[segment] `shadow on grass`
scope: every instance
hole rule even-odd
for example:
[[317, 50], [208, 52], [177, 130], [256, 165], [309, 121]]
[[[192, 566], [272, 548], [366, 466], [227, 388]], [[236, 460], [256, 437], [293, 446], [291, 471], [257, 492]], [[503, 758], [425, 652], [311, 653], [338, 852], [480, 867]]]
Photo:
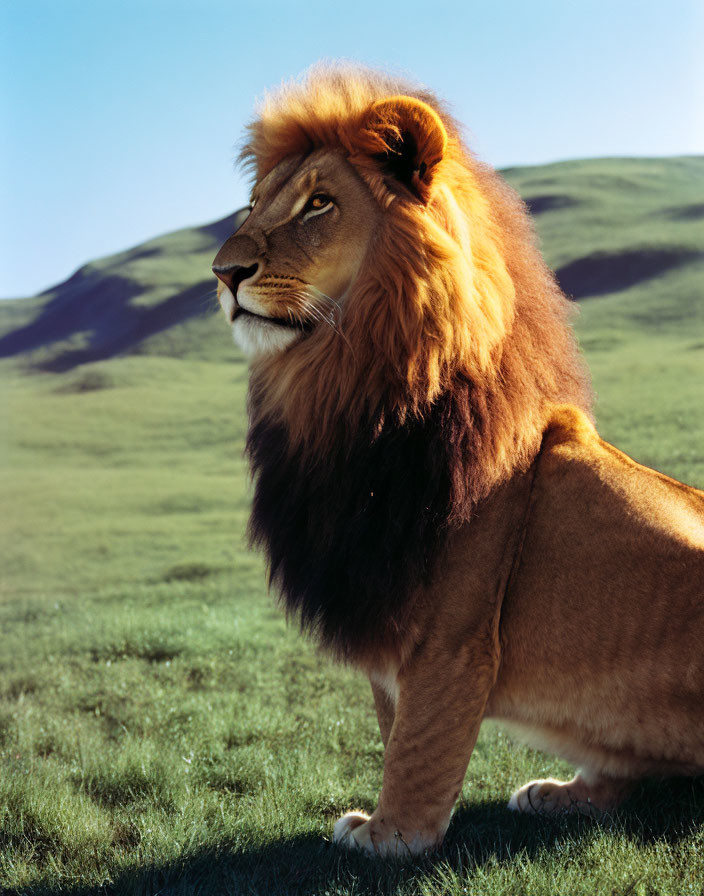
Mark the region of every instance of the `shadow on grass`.
[[315, 834], [260, 845], [222, 844], [218, 848], [198, 851], [167, 864], [138, 867], [117, 876], [112, 883], [97, 887], [72, 886], [49, 880], [19, 891], [24, 896], [138, 896], [196, 896], [259, 893], [269, 896], [358, 893], [393, 894], [400, 888], [407, 892], [419, 878], [431, 879], [438, 866], [462, 875], [489, 864], [506, 864], [519, 855], [522, 860], [531, 860], [556, 851], [567, 841], [576, 841], [598, 830], [617, 840], [627, 840], [644, 847], [657, 842], [674, 844], [704, 827], [704, 778], [645, 782], [617, 815], [598, 822], [582, 817], [538, 818], [509, 813], [504, 803], [490, 802], [459, 806], [440, 852], [405, 865], [344, 852]]

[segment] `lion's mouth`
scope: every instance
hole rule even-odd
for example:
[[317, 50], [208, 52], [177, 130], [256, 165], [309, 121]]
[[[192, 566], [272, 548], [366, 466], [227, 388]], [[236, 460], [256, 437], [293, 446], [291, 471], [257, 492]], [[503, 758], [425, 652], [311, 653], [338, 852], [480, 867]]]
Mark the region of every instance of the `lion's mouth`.
[[257, 314], [244, 308], [240, 305], [237, 305], [232, 316], [232, 323], [239, 319], [255, 321], [273, 325], [277, 327], [304, 332], [309, 332], [313, 327], [312, 322], [298, 319], [292, 316], [288, 318], [274, 317]]

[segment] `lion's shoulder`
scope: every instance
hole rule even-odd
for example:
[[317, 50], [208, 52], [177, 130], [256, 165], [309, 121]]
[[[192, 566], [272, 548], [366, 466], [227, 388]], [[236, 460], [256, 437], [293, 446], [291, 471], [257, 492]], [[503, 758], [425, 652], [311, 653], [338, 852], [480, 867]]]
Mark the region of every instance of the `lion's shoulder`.
[[573, 517], [577, 530], [589, 525], [602, 541], [606, 530], [612, 530], [614, 543], [625, 537], [633, 539], [637, 531], [641, 540], [684, 540], [704, 547], [704, 492], [680, 482], [638, 462], [602, 438], [587, 415], [577, 407], [561, 405], [554, 408], [545, 430], [538, 464], [537, 489], [552, 520], [566, 521]]

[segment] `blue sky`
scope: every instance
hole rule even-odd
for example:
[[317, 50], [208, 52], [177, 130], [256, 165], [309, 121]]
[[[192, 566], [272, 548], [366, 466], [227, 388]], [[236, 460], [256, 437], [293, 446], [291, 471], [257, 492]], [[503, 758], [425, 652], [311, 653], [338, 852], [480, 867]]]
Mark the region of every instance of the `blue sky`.
[[472, 149], [497, 167], [579, 157], [704, 153], [704, 5], [701, 0], [574, 2], [570, 0], [502, 0], [456, 3], [368, 0], [295, 3], [211, 0], [0, 0], [0, 297], [30, 295], [68, 276], [83, 262], [128, 247], [157, 234], [221, 217], [246, 200], [246, 185], [233, 166], [237, 143], [261, 93], [321, 59], [348, 58], [409, 74], [447, 99], [465, 126]]

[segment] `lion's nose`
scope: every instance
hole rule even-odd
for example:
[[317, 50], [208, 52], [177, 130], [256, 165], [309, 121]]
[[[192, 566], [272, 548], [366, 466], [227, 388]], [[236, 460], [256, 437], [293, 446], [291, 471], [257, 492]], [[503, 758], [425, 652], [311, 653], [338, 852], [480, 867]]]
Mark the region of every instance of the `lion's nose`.
[[212, 269], [214, 273], [235, 296], [240, 283], [254, 275], [258, 268], [258, 262], [248, 266], [243, 266], [234, 264], [226, 265], [213, 265]]

